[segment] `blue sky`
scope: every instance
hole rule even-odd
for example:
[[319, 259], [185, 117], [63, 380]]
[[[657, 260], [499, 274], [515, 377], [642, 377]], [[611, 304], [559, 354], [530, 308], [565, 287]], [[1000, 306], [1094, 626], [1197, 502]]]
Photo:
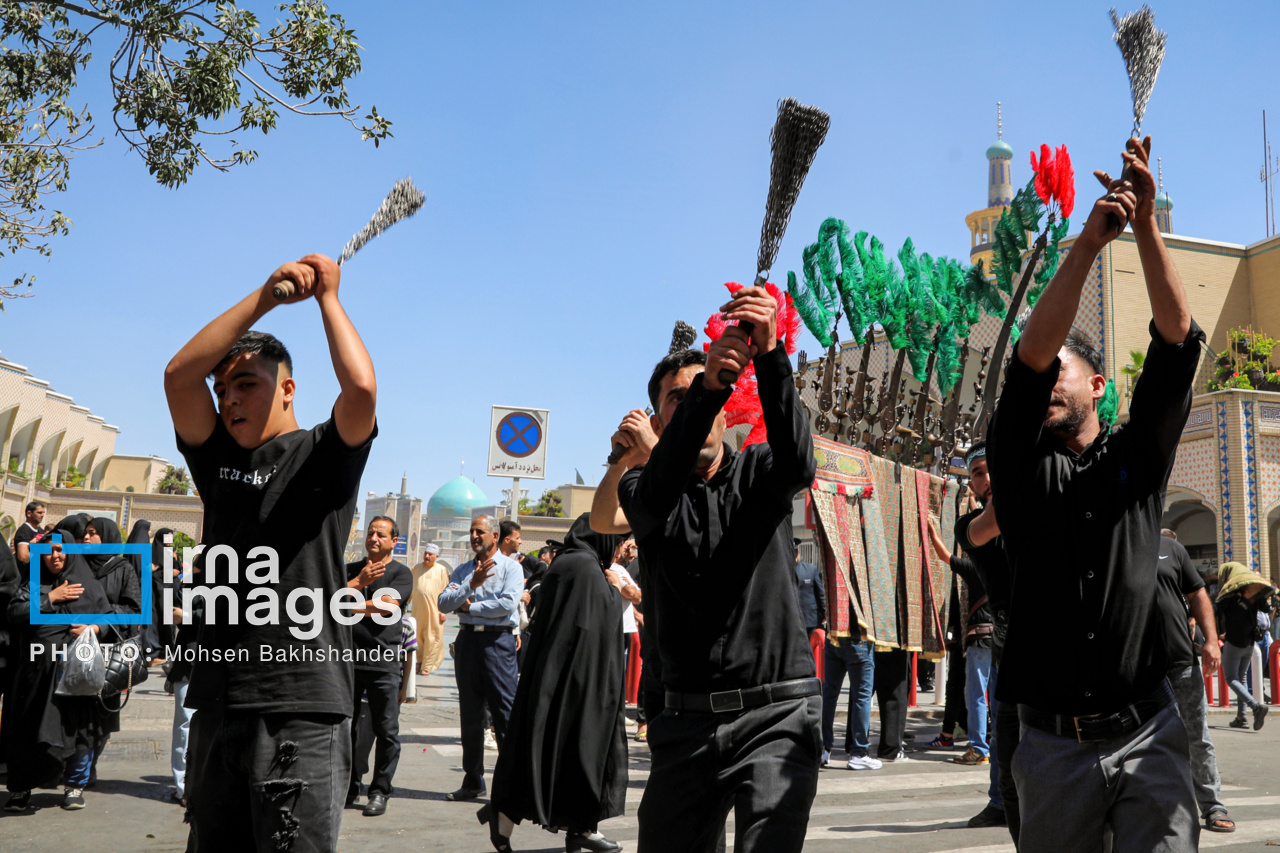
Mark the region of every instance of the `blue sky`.
[[[50, 202], [76, 222], [69, 237], [55, 241], [53, 258], [5, 258], [5, 273], [38, 275], [36, 297], [11, 303], [0, 321], [0, 351], [121, 428], [117, 452], [160, 455], [179, 462], [160, 382], [166, 360], [203, 324], [263, 281], [276, 265], [315, 250], [334, 255], [367, 220], [395, 180], [409, 173], [428, 196], [420, 214], [371, 244], [344, 269], [342, 297], [379, 371], [379, 429], [362, 489], [386, 493], [408, 472], [411, 492], [425, 497], [465, 466], [493, 501], [510, 481], [483, 477], [491, 403], [549, 408], [548, 479], [530, 490], [599, 476], [612, 430], [626, 410], [646, 405], [644, 384], [678, 317], [700, 327], [724, 298], [723, 282], [752, 277], [770, 165], [768, 137], [779, 97], [791, 96], [831, 112], [831, 128], [798, 202], [772, 277], [782, 284], [824, 217], [835, 215], [897, 247], [910, 235], [920, 250], [967, 259], [966, 213], [985, 205], [985, 148], [995, 139], [995, 102], [1001, 99], [1017, 185], [1031, 177], [1027, 153], [1042, 142], [1069, 145], [1078, 173], [1079, 217], [1096, 195], [1091, 169], [1116, 170], [1130, 120], [1128, 84], [1103, 3], [642, 3], [475, 4], [336, 0], [366, 51], [352, 99], [392, 118], [395, 137], [377, 150], [340, 120], [285, 117], [270, 138], [250, 138], [261, 159], [224, 175], [204, 167], [178, 191], [160, 188], [116, 137], [75, 160], [70, 191]], [[1276, 3], [1157, 3], [1154, 11], [1170, 45], [1144, 124], [1164, 162], [1176, 233], [1247, 244], [1263, 237], [1261, 110], [1267, 108], [1280, 144], [1280, 99], [1274, 98]], [[302, 424], [323, 420], [337, 392], [316, 307], [311, 302], [276, 310], [259, 324], [285, 340], [294, 354]], [[111, 127], [103, 61], [84, 71], [78, 95], [93, 108], [102, 134]], [[116, 44], [103, 36], [94, 53], [108, 57]]]

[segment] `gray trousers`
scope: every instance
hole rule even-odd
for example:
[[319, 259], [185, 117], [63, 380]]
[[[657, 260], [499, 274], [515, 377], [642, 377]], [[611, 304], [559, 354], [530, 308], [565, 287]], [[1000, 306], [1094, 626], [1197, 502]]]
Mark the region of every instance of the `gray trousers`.
[[1221, 801], [1220, 779], [1216, 763], [1215, 749], [1211, 740], [1207, 723], [1207, 703], [1202, 672], [1198, 665], [1181, 670], [1171, 671], [1168, 676], [1189, 741], [1193, 787], [1202, 819], [1213, 813], [1226, 814], [1227, 810]]
[[1173, 702], [1149, 721], [1124, 737], [1082, 744], [1073, 737], [1059, 737], [1022, 724], [1021, 739], [1011, 765], [1020, 800], [1021, 827], [1018, 853], [1097, 853], [1111, 840], [1113, 850], [1152, 853], [1182, 853], [1197, 850], [1200, 832], [1190, 774], [1187, 734]]

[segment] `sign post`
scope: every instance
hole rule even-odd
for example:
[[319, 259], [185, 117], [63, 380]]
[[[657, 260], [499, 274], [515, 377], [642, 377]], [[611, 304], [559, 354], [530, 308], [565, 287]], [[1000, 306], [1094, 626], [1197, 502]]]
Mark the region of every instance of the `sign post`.
[[513, 479], [508, 513], [512, 519], [519, 518], [520, 478], [545, 479], [546, 434], [549, 410], [494, 405], [492, 409], [488, 476], [508, 476]]

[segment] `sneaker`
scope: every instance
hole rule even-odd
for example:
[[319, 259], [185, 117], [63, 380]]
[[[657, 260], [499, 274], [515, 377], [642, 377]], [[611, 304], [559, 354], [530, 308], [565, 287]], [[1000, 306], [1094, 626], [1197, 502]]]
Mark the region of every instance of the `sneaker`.
[[65, 810], [76, 810], [85, 808], [85, 800], [83, 794], [83, 788], [74, 788], [68, 787], [64, 789], [63, 803], [61, 807]]
[[1236, 717], [1231, 720], [1228, 725], [1233, 728], [1248, 728], [1248, 721], [1243, 717]]
[[1263, 726], [1266, 716], [1269, 711], [1269, 707], [1265, 705], [1258, 705], [1253, 710], [1253, 730], [1260, 730]]
[[930, 748], [954, 748], [954, 738], [942, 734], [938, 734], [927, 746]]
[[498, 746], [495, 735], [492, 730], [486, 728], [484, 735], [484, 749], [494, 751], [498, 750]]
[[846, 765], [848, 770], [876, 770], [881, 769], [883, 765], [881, 761], [868, 755], [851, 757]]
[[830, 750], [824, 750], [822, 754], [821, 766], [825, 767], [829, 766]]
[[974, 748], [970, 747], [963, 755], [950, 759], [955, 763], [967, 766], [975, 766], [989, 764], [989, 756], [978, 753]]
[[982, 811], [970, 819], [967, 823], [968, 828], [976, 828], [999, 827], [1007, 826], [1007, 819], [1003, 809], [987, 805]]
[[29, 808], [29, 804], [32, 792], [29, 790], [24, 791], [18, 791], [11, 794], [4, 807], [5, 811], [14, 812], [20, 812], [25, 811]]
[[905, 762], [911, 760], [906, 756], [905, 749], [900, 748], [894, 757], [883, 757], [877, 760], [884, 762], [894, 763], [897, 762]]

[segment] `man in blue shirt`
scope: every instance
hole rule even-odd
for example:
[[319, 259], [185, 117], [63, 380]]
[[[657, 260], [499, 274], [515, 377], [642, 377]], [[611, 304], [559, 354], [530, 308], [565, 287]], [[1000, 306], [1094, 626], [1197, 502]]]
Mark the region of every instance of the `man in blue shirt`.
[[516, 639], [513, 632], [518, 627], [518, 603], [525, 586], [522, 565], [498, 551], [499, 523], [493, 516], [480, 515], [473, 518], [469, 532], [474, 558], [456, 569], [437, 600], [441, 613], [460, 611], [460, 627], [455, 650], [455, 677], [459, 693], [464, 779], [461, 788], [445, 796], [450, 801], [472, 800], [485, 793], [483, 753], [483, 705], [487, 702], [500, 748], [503, 741], [517, 683]]

